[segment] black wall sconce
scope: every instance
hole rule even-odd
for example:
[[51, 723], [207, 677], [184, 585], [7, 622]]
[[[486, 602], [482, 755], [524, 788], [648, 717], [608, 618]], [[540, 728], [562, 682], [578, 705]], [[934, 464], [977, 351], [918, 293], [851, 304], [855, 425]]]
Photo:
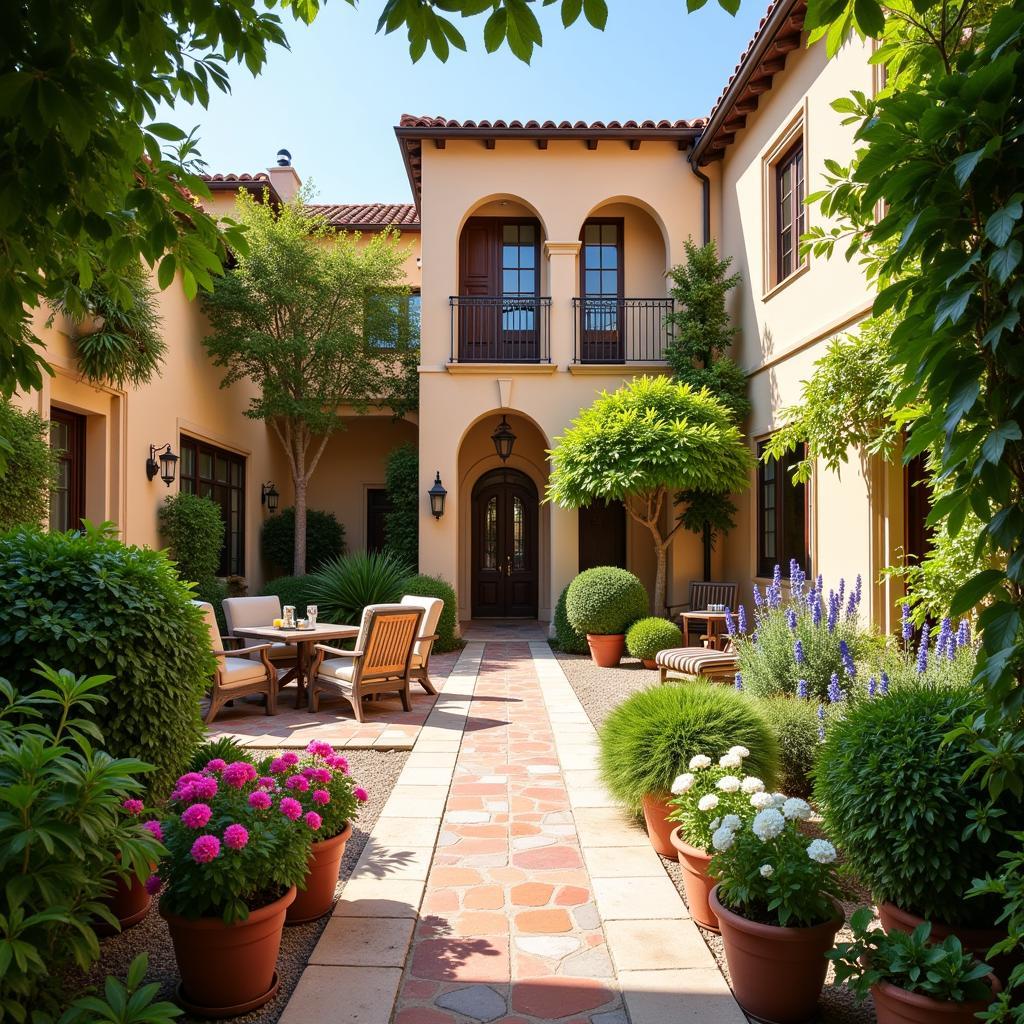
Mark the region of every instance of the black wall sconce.
[[506, 416], [504, 414], [500, 423], [491, 437], [493, 442], [498, 456], [503, 462], [507, 460], [512, 453], [513, 447], [516, 440], [516, 436], [507, 422]]
[[169, 488], [175, 478], [178, 457], [173, 451], [169, 442], [166, 445], [160, 448], [154, 445], [150, 444], [150, 454], [146, 464], [147, 479], [152, 481], [158, 473]]
[[430, 504], [430, 510], [435, 519], [439, 519], [443, 516], [446, 496], [447, 492], [442, 484], [439, 472], [437, 470], [435, 482], [428, 492]]
[[279, 502], [279, 493], [274, 482], [269, 482], [261, 485], [261, 504], [266, 505], [270, 514], [274, 514], [277, 511]]

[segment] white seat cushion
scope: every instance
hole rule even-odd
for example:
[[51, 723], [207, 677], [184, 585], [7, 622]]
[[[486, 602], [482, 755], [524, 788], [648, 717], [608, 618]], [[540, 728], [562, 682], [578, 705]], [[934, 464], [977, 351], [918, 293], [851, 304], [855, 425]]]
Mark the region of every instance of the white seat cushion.
[[232, 686], [255, 681], [266, 678], [266, 670], [261, 661], [254, 661], [246, 657], [238, 657], [226, 656], [221, 663], [221, 683], [225, 686]]
[[232, 635], [237, 627], [267, 626], [272, 625], [274, 619], [282, 616], [280, 599], [273, 595], [264, 596], [227, 598], [222, 601], [228, 633]]
[[[444, 605], [444, 601], [438, 598], [423, 597], [412, 595], [404, 595], [400, 603], [404, 606], [418, 607], [424, 609], [424, 614], [419, 627], [418, 637], [427, 637], [435, 634]], [[414, 667], [419, 667], [422, 663], [422, 656], [427, 645], [418, 640], [414, 646]], [[421, 657], [420, 665], [415, 664], [415, 657]]]
[[411, 661], [410, 668], [414, 670], [422, 668], [424, 663], [422, 655], [414, 651]]
[[328, 679], [333, 679], [345, 682], [352, 682], [353, 659], [341, 658], [332, 658], [323, 660], [320, 666], [318, 676]]

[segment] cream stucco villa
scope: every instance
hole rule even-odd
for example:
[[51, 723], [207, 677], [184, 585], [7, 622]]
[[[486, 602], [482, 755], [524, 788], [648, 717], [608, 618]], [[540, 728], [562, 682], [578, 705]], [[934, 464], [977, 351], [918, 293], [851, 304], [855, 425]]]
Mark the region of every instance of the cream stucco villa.
[[[388, 413], [351, 418], [346, 431], [334, 437], [311, 484], [309, 506], [335, 511], [353, 548], [379, 544], [386, 454], [399, 442], [414, 441], [420, 451], [420, 569], [449, 578], [458, 591], [460, 616], [549, 618], [558, 593], [581, 567], [621, 563], [652, 583], [653, 556], [648, 535], [628, 522], [621, 506], [568, 511], [540, 502], [548, 473], [545, 450], [594, 394], [641, 373], [664, 373], [666, 269], [683, 260], [683, 241], [715, 238], [743, 277], [731, 308], [740, 330], [736, 357], [747, 372], [753, 409], [745, 428], [752, 447], [761, 447], [829, 340], [864, 318], [871, 299], [858, 267], [841, 259], [800, 261], [796, 238], [815, 211], [802, 206], [803, 196], [819, 187], [825, 159], [848, 157], [853, 140], [829, 102], [855, 88], [869, 93], [876, 85], [868, 45], [854, 41], [828, 62], [821, 43], [805, 48], [804, 0], [775, 0], [707, 119], [669, 122], [468, 122], [403, 115], [394, 131], [416, 201], [408, 205], [325, 205], [318, 208], [337, 229], [370, 233], [395, 224], [409, 248], [410, 315], [420, 317], [420, 401], [418, 414], [396, 423]], [[228, 535], [220, 569], [246, 577], [253, 591], [264, 581], [258, 543], [263, 485], [273, 481], [287, 505], [290, 487], [284, 455], [266, 426], [241, 415], [249, 397], [244, 385], [223, 391], [202, 346], [203, 316], [176, 285], [158, 296], [169, 352], [160, 380], [128, 393], [81, 382], [66, 322], [39, 328], [56, 374], [40, 392], [20, 399], [53, 421], [53, 441], [62, 451], [64, 477], [53, 501], [52, 527], [74, 526], [81, 517], [115, 520], [128, 542], [159, 545], [156, 512], [168, 489], [144, 472], [151, 445], [170, 445], [180, 456], [177, 486], [212, 494], [224, 509]], [[840, 479], [821, 468], [807, 487], [793, 487], [783, 466], [763, 465], [739, 503], [739, 524], [714, 552], [714, 579], [737, 581], [748, 598], [752, 583], [792, 557], [829, 577], [863, 575], [866, 583], [921, 539], [919, 499], [900, 468], [854, 456]], [[263, 173], [211, 175], [214, 209], [228, 213], [240, 188], [286, 201], [301, 183], [287, 161]], [[686, 602], [688, 581], [702, 577], [699, 538], [683, 533], [671, 550], [670, 604]], [[897, 583], [865, 588], [872, 619], [888, 628]], [[516, 439], [510, 459], [500, 461], [491, 437], [504, 416]], [[448, 494], [444, 517], [433, 518], [426, 495], [438, 473]]]

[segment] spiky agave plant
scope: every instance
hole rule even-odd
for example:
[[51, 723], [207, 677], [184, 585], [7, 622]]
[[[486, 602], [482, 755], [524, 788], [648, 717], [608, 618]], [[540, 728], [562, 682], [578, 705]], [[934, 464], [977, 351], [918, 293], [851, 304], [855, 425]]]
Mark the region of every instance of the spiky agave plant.
[[359, 623], [364, 607], [370, 604], [394, 603], [400, 600], [411, 571], [409, 566], [388, 551], [377, 552], [357, 551], [333, 559], [308, 577], [310, 600], [319, 605], [319, 618], [324, 621], [343, 623]]

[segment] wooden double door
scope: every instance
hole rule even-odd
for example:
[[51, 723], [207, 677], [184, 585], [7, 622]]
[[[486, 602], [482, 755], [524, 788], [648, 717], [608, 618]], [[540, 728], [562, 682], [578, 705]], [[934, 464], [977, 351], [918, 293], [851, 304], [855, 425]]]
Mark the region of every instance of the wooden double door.
[[485, 474], [474, 487], [472, 497], [472, 614], [474, 618], [509, 617], [536, 618], [538, 609], [538, 523], [539, 507], [537, 490], [530, 478], [518, 470], [500, 469]]

